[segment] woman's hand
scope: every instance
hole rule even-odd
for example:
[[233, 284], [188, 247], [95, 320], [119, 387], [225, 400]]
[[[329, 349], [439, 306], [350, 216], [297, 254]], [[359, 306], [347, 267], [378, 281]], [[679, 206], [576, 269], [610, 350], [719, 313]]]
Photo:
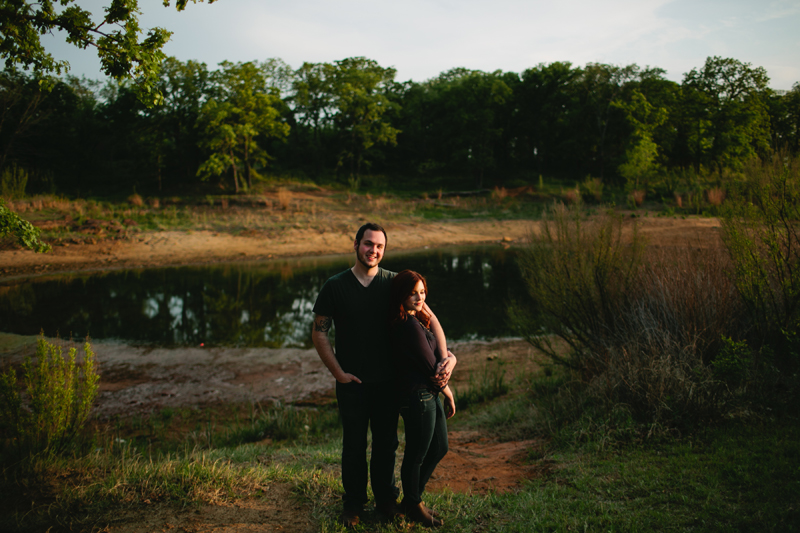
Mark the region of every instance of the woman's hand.
[[448, 357], [442, 360], [437, 366], [435, 375], [430, 378], [432, 383], [439, 388], [443, 388], [447, 386], [453, 370], [457, 362], [455, 355], [448, 351]]
[[444, 399], [443, 405], [445, 412], [447, 420], [451, 418], [456, 414], [456, 407], [453, 394], [448, 385], [443, 389]]

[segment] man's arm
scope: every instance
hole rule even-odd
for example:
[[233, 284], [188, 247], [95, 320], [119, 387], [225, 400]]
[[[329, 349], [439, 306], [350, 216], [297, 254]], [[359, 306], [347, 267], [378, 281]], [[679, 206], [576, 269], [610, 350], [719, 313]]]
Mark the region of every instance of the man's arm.
[[360, 379], [353, 375], [343, 371], [336, 357], [332, 346], [328, 337], [328, 333], [331, 328], [333, 318], [320, 315], [316, 315], [312, 329], [312, 341], [320, 358], [325, 365], [336, 380], [341, 383], [348, 383], [354, 381], [361, 384]]
[[436, 339], [438, 348], [440, 346], [440, 351], [446, 355], [438, 365], [436, 375], [430, 379], [434, 384], [440, 387], [446, 386], [456, 365], [457, 361], [455, 355], [447, 349], [446, 338], [444, 332], [438, 319], [427, 304], [425, 303], [423, 309], [430, 318], [430, 323], [431, 331]]

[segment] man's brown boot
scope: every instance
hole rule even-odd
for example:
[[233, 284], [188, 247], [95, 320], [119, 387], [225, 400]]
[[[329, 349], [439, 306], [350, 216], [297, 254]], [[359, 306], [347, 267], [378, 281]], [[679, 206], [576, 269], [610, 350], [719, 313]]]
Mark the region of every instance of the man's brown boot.
[[432, 516], [422, 502], [415, 504], [403, 502], [403, 506], [405, 509], [406, 518], [411, 521], [418, 523], [424, 527], [431, 528], [439, 527], [443, 525], [444, 522]]
[[354, 509], [347, 509], [347, 508], [343, 510], [340, 519], [342, 524], [348, 529], [352, 529], [360, 523], [359, 511]]

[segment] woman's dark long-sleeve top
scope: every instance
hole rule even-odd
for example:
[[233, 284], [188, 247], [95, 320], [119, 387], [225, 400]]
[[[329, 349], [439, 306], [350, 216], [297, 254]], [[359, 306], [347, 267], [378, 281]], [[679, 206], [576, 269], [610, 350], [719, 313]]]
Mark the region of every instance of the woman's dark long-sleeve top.
[[408, 315], [405, 321], [397, 321], [391, 325], [391, 337], [393, 362], [398, 373], [396, 382], [398, 395], [403, 395], [417, 389], [429, 389], [433, 392], [439, 392], [441, 389], [430, 383], [429, 378], [435, 375], [437, 364], [443, 359], [435, 338], [431, 331], [423, 327], [415, 317]]

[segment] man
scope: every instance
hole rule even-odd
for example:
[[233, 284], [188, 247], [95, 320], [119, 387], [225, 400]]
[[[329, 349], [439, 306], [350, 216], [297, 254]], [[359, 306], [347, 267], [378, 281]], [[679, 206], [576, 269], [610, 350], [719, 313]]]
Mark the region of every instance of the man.
[[[328, 279], [321, 289], [314, 307], [315, 318], [311, 338], [321, 359], [336, 380], [336, 394], [343, 427], [342, 480], [344, 491], [342, 521], [347, 528], [357, 525], [367, 500], [367, 481], [370, 474], [376, 510], [387, 518], [400, 514], [397, 502], [399, 491], [394, 478], [395, 454], [398, 444], [397, 433], [398, 415], [393, 396], [393, 382], [394, 370], [390, 359], [388, 341], [388, 304], [391, 281], [395, 274], [378, 266], [385, 253], [387, 238], [385, 230], [377, 224], [367, 223], [359, 229], [354, 240], [355, 266]], [[442, 361], [435, 381], [446, 384], [456, 363], [456, 357], [451, 354]], [[430, 312], [432, 330], [441, 346], [446, 346], [444, 334], [434, 314]], [[366, 459], [368, 427], [372, 435], [372, 448], [368, 469]], [[336, 325], [335, 352], [327, 336], [332, 324]]]

